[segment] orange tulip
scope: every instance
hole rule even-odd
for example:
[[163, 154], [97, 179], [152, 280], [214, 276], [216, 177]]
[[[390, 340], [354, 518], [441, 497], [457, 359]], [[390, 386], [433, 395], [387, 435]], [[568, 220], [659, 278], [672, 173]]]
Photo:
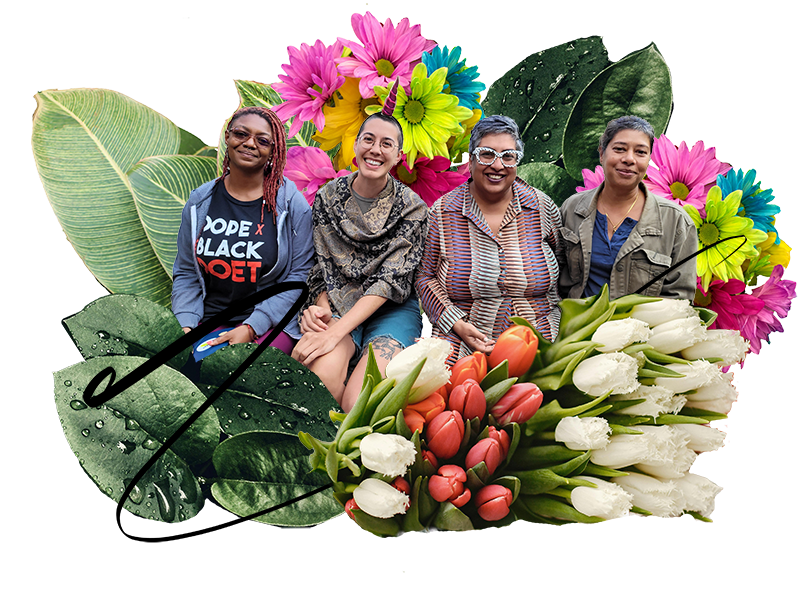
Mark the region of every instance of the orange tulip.
[[453, 365], [449, 382], [446, 384], [448, 395], [454, 387], [462, 383], [468, 379], [472, 379], [480, 383], [486, 375], [488, 371], [487, 356], [481, 352], [474, 352], [473, 354], [461, 358]]
[[425, 424], [429, 422], [446, 408], [446, 403], [444, 398], [439, 392], [435, 392], [422, 401], [408, 406], [402, 411], [407, 425], [412, 431], [417, 430], [422, 431]]
[[538, 339], [535, 333], [528, 327], [520, 325], [515, 325], [503, 332], [498, 338], [488, 360], [490, 368], [495, 368], [504, 360], [508, 359], [509, 377], [519, 377], [529, 370], [533, 363], [538, 347]]

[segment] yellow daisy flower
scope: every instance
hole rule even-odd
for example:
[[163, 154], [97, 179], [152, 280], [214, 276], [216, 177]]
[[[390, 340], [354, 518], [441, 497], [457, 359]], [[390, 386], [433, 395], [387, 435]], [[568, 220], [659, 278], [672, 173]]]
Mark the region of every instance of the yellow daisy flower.
[[[438, 156], [449, 156], [447, 142], [451, 136], [464, 132], [461, 122], [473, 117], [473, 110], [458, 105], [459, 97], [442, 92], [446, 82], [447, 68], [443, 67], [435, 71], [428, 77], [427, 67], [422, 62], [413, 69], [410, 85], [411, 91], [410, 97], [401, 85], [397, 92], [397, 101], [393, 114], [400, 124], [403, 130], [404, 141], [403, 150], [407, 156], [409, 168], [413, 168], [413, 164], [418, 154], [431, 158]], [[375, 85], [375, 90], [383, 103], [388, 95], [388, 88]], [[379, 111], [380, 107], [369, 106], [366, 111], [371, 114]]]
[[348, 169], [354, 170], [353, 161], [355, 157], [354, 147], [359, 128], [368, 115], [365, 109], [370, 106], [374, 105], [380, 108], [380, 102], [377, 97], [366, 99], [362, 98], [359, 88], [359, 78], [346, 78], [345, 84], [333, 95], [333, 106], [329, 105], [324, 106], [325, 128], [314, 135], [313, 139], [319, 143], [322, 150], [329, 151], [341, 143], [341, 147], [334, 160], [335, 170]]

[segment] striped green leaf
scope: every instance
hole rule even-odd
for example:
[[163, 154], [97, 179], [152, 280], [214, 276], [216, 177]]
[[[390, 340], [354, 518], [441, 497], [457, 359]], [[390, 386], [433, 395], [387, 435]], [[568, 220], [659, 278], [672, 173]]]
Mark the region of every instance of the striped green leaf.
[[216, 160], [211, 157], [172, 155], [146, 158], [135, 165], [128, 175], [133, 190], [134, 200], [144, 228], [161, 265], [168, 273], [172, 272], [177, 250], [176, 242], [181, 219], [181, 212], [192, 190], [216, 177]]
[[140, 220], [127, 174], [141, 158], [176, 153], [182, 145], [180, 129], [157, 112], [117, 92], [97, 89], [74, 89], [65, 91], [49, 90], [36, 94], [37, 106], [33, 121], [32, 145], [37, 168], [49, 201], [69, 241], [94, 276], [109, 292], [137, 294], [162, 304], [169, 303], [171, 279], [159, 261]]

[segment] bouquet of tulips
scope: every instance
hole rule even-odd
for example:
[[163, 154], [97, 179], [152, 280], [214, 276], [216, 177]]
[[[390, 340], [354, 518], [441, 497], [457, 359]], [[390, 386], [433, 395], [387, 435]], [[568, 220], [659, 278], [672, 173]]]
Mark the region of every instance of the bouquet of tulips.
[[587, 299], [562, 301], [561, 331], [553, 342], [544, 339], [522, 318], [500, 336], [490, 356], [477, 352], [456, 362], [451, 372], [445, 366], [449, 345], [441, 340], [425, 339], [400, 353], [387, 367], [384, 379], [371, 358], [359, 400], [349, 415], [331, 414], [340, 424], [335, 440], [326, 443], [301, 432], [300, 439], [311, 451], [311, 469], [325, 470], [333, 483], [335, 497], [359, 526], [381, 536], [426, 529], [460, 530], [505, 525], [517, 519], [548, 523], [596, 522], [633, 513], [675, 517], [685, 513], [707, 520], [720, 487], [689, 470], [698, 452], [721, 448], [725, 433], [708, 425], [713, 420], [725, 418], [736, 395], [725, 367], [742, 360], [748, 345], [736, 331], [707, 329], [715, 314], [682, 301], [630, 295], [610, 302], [606, 288], [600, 295]]

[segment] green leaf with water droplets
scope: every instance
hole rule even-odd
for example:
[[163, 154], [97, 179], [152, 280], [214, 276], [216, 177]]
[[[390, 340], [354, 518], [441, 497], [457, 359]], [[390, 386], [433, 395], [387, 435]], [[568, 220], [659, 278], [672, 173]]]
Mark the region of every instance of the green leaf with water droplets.
[[512, 68], [489, 88], [482, 107], [486, 115], [501, 114], [514, 118], [519, 127], [521, 137], [525, 145], [525, 162], [555, 162], [561, 154], [564, 129], [575, 100], [589, 82], [608, 65], [607, 51], [599, 35], [586, 38], [582, 38], [532, 54]]
[[[83, 357], [87, 359], [98, 357], [117, 356], [133, 356], [150, 358], [181, 337], [184, 333], [171, 310], [147, 299], [125, 294], [115, 294], [102, 297], [92, 302], [79, 312], [62, 320], [63, 325]], [[180, 369], [191, 356], [188, 348], [166, 363], [174, 368]]]
[[[340, 409], [338, 404], [316, 375], [300, 363], [275, 348], [267, 347], [253, 364], [231, 385], [224, 391], [214, 404], [223, 431], [230, 435], [253, 431], [269, 431], [297, 435], [298, 431], [303, 431], [321, 440], [334, 440], [336, 429], [328, 415], [331, 409]], [[199, 387], [208, 397], [216, 391], [257, 347], [251, 344], [239, 344], [223, 348], [205, 358], [201, 363]]]
[[[99, 372], [108, 367], [115, 368], [117, 381], [146, 361], [140, 358], [116, 356], [94, 359], [68, 367], [54, 374], [55, 400], [67, 441], [87, 474], [103, 492], [119, 503], [124, 490], [155, 452], [204, 402], [205, 398], [189, 380], [173, 369], [163, 365], [132, 386], [95, 409], [83, 403], [82, 395], [87, 385]], [[198, 482], [188, 467], [209, 460], [219, 440], [219, 425], [213, 410], [206, 410], [145, 475], [124, 505], [127, 510], [139, 516], [170, 522], [191, 518], [202, 508], [204, 500]]]
[[[213, 461], [219, 479], [212, 485], [211, 491], [214, 498], [221, 506], [240, 516], [249, 516], [331, 484], [325, 473], [309, 472], [308, 463], [308, 451], [295, 436], [279, 433], [251, 432], [233, 436], [220, 444], [214, 454]], [[256, 521], [283, 526], [309, 526], [323, 522], [340, 514], [344, 510], [334, 498], [331, 487], [302, 500], [255, 518]]]
[[581, 169], [593, 170], [599, 163], [598, 149], [600, 138], [610, 120], [627, 115], [635, 115], [645, 119], [651, 124], [657, 137], [665, 133], [673, 108], [670, 70], [654, 43], [645, 48], [632, 53], [602, 71], [583, 91], [575, 104], [564, 131], [564, 144], [563, 151], [565, 168], [575, 179], [582, 179]]
[[559, 166], [548, 163], [525, 163], [518, 168], [518, 176], [532, 186], [540, 190], [549, 196], [557, 206], [561, 206], [564, 200], [574, 194], [578, 182], [570, 176], [568, 172]]

